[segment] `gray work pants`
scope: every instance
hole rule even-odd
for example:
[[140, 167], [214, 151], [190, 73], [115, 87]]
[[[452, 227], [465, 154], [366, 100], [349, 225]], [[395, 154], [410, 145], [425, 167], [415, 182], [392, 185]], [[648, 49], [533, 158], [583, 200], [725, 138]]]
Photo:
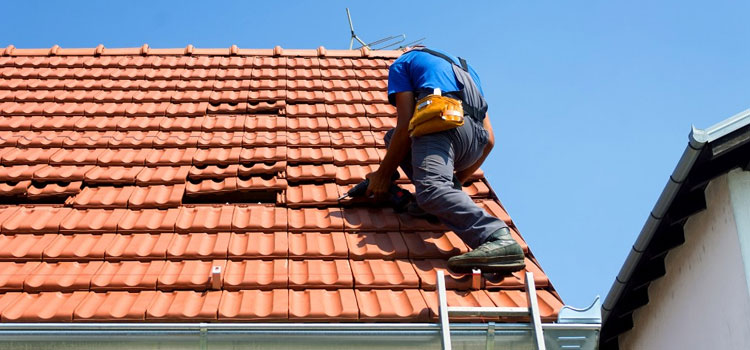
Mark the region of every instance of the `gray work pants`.
[[[482, 126], [467, 117], [464, 125], [454, 129], [412, 138], [410, 151], [400, 165], [403, 170], [416, 187], [416, 201], [422, 209], [440, 219], [442, 223], [452, 230], [470, 247], [475, 248], [486, 241], [490, 234], [506, 226], [504, 222], [492, 216], [476, 205], [466, 193], [453, 187], [453, 172], [463, 170], [475, 163], [481, 156], [488, 141], [488, 133]], [[395, 129], [390, 129], [385, 136], [385, 141], [388, 146]]]

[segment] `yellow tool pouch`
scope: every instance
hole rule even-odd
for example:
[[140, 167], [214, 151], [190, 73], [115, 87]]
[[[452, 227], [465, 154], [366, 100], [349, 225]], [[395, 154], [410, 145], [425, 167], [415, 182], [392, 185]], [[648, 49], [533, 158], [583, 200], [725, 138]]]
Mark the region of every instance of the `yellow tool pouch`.
[[444, 96], [433, 94], [425, 97], [417, 101], [414, 113], [408, 128], [410, 137], [420, 136], [451, 129], [464, 125], [464, 116], [462, 102], [459, 100]]

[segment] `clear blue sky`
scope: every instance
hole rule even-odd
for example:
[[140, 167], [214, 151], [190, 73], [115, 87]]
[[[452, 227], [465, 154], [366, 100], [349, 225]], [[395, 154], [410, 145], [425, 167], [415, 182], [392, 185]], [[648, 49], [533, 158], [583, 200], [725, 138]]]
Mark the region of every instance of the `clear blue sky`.
[[409, 39], [428, 37], [425, 43], [465, 57], [481, 74], [498, 142], [484, 169], [492, 185], [566, 303], [583, 307], [597, 294], [605, 296], [636, 237], [686, 145], [691, 123], [702, 129], [750, 107], [750, 28], [747, 24], [750, 1], [629, 1], [485, 1], [474, 3], [450, 1], [285, 1], [169, 1], [57, 1], [5, 1], [0, 26], [0, 46], [11, 44], [21, 48], [61, 46], [66, 47], [133, 47], [147, 43], [152, 47], [216, 47], [271, 48], [276, 45], [288, 48], [348, 48], [349, 35], [344, 8], [350, 6], [358, 34], [367, 41], [405, 32]]

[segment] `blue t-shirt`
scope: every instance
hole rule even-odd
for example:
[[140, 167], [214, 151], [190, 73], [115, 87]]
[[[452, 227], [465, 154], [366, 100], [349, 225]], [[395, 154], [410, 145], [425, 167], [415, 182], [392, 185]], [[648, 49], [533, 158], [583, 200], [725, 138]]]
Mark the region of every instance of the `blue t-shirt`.
[[[395, 60], [389, 69], [388, 84], [388, 97], [391, 104], [395, 105], [395, 93], [407, 91], [430, 91], [436, 88], [440, 88], [443, 93], [449, 92], [458, 91], [459, 87], [455, 77], [451, 64], [442, 58], [419, 50], [413, 50], [405, 53]], [[469, 72], [481, 94], [483, 94], [479, 77], [472, 67], [468, 65]], [[459, 61], [456, 57], [441, 50], [430, 48], [433, 50], [444, 54], [453, 59], [456, 64], [460, 65]]]

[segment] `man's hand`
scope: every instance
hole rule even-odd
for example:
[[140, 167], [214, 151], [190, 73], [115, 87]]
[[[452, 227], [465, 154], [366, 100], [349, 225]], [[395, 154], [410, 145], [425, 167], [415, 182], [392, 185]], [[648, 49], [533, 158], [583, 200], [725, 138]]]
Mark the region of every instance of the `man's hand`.
[[374, 195], [376, 199], [382, 199], [387, 193], [391, 184], [391, 176], [385, 175], [379, 171], [375, 171], [367, 175], [366, 177], [369, 181], [369, 185], [367, 189], [366, 196]]

